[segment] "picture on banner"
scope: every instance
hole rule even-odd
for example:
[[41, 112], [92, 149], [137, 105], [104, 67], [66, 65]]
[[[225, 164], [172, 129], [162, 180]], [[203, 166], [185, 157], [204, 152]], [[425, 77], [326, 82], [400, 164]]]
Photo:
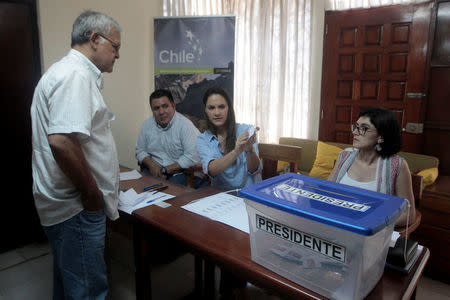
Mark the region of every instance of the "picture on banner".
[[179, 17], [155, 18], [154, 27], [155, 89], [169, 89], [173, 95], [177, 107], [177, 111], [191, 116], [193, 120], [204, 119], [203, 95], [208, 88], [214, 86], [222, 86], [233, 96], [234, 57], [235, 16], [215, 16], [213, 17]]

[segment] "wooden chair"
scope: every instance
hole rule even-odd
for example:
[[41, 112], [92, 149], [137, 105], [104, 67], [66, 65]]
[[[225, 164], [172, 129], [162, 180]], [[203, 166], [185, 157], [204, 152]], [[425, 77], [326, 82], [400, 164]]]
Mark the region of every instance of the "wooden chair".
[[273, 144], [259, 143], [258, 146], [259, 152], [259, 156], [263, 163], [262, 178], [263, 180], [278, 175], [277, 170], [278, 161], [285, 161], [290, 163], [290, 172], [298, 173], [298, 164], [301, 161], [302, 147], [279, 144]]
[[410, 224], [408, 228], [408, 232], [406, 232], [407, 226], [395, 227], [395, 230], [399, 232], [401, 236], [409, 236], [415, 230], [419, 227], [421, 220], [421, 214], [418, 208], [420, 204], [420, 199], [422, 198], [423, 182], [423, 178], [420, 176], [415, 174], [411, 174], [412, 183], [414, 199], [415, 199], [416, 213], [416, 217], [413, 223]]
[[195, 172], [201, 172], [203, 171], [201, 163], [197, 165], [183, 170], [186, 176], [186, 186], [191, 187], [189, 188], [194, 188], [195, 178]]

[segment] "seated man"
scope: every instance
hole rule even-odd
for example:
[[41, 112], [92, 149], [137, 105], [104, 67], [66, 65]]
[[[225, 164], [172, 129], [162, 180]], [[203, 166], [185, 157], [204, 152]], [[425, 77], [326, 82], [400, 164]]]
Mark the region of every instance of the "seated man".
[[[179, 184], [186, 185], [186, 177], [182, 170], [199, 164], [199, 158], [196, 149], [196, 142], [199, 131], [191, 121], [175, 110], [175, 104], [171, 93], [167, 90], [160, 89], [153, 92], [150, 96], [150, 106], [154, 115], [146, 120], [142, 125], [136, 146], [136, 156], [143, 172], [156, 177], [160, 177]], [[203, 183], [196, 178], [196, 188]]]

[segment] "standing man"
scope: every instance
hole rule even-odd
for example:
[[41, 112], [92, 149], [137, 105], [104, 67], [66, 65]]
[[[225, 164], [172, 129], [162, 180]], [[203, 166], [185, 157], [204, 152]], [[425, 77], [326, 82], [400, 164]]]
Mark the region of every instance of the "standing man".
[[[136, 157], [144, 172], [149, 172], [152, 176], [164, 178], [175, 183], [186, 185], [186, 177], [182, 170], [199, 164], [199, 159], [196, 148], [196, 142], [199, 131], [191, 121], [176, 111], [176, 107], [171, 93], [167, 90], [160, 89], [151, 93], [149, 101], [153, 116], [146, 120], [142, 125], [136, 146]], [[196, 178], [196, 187], [204, 183], [198, 178]]]
[[117, 208], [119, 184], [119, 168], [115, 144], [110, 128], [110, 122], [114, 117], [106, 107], [101, 92], [103, 85], [102, 72], [112, 72], [115, 60], [119, 58], [119, 51], [121, 43], [121, 29], [118, 23], [107, 15], [92, 11], [86, 11], [77, 18], [73, 25], [71, 44], [72, 48], [66, 56], [56, 63], [44, 74], [36, 87], [31, 108], [33, 153], [32, 157], [33, 189], [36, 208], [52, 249], [54, 269], [53, 299], [104, 299], [108, 288], [106, 266], [103, 255], [105, 246], [106, 216], [113, 220], [119, 217]]

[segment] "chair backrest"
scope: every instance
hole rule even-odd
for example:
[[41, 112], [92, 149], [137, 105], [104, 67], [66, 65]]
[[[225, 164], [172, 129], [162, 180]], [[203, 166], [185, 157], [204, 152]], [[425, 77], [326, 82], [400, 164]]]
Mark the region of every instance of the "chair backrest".
[[289, 162], [290, 166], [290, 172], [298, 172], [297, 165], [301, 162], [302, 147], [288, 145], [259, 143], [258, 146], [259, 152], [259, 156], [262, 161], [263, 165], [262, 175], [262, 179], [266, 179], [277, 175], [277, 167], [278, 161], [282, 161]]

